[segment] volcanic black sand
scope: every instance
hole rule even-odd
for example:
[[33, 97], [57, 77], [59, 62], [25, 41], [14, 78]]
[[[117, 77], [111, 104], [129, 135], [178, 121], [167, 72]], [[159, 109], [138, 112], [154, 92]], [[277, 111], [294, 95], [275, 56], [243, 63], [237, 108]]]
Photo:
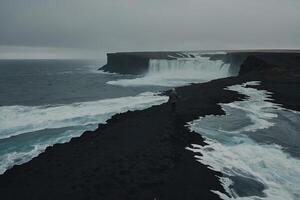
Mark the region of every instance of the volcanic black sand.
[[[12, 199], [113, 199], [200, 199], [207, 200], [220, 198], [210, 190], [224, 191], [216, 176], [223, 176], [211, 170], [195, 160], [194, 153], [184, 149], [194, 143], [205, 145], [202, 138], [199, 134], [189, 132], [186, 123], [205, 115], [214, 114], [220, 115], [224, 113], [218, 103], [226, 103], [246, 98], [233, 91], [223, 90], [228, 86], [254, 80], [262, 81], [260, 86], [254, 86], [262, 89], [266, 89], [273, 92], [274, 101], [281, 104], [285, 107], [300, 110], [300, 87], [299, 68], [293, 69], [295, 73], [290, 73], [290, 68], [270, 64], [254, 57], [250, 57], [244, 61], [240, 75], [236, 77], [221, 79], [201, 84], [195, 84], [177, 89], [180, 98], [176, 113], [172, 113], [170, 105], [166, 103], [141, 111], [130, 112], [116, 115], [104, 125], [100, 125], [98, 129], [92, 132], [85, 132], [81, 137], [72, 139], [68, 144], [58, 144], [50, 147], [43, 153], [29, 162], [20, 166], [15, 166], [0, 177], [0, 199]], [[254, 67], [256, 71], [249, 70], [249, 66], [254, 64], [260, 68]]]

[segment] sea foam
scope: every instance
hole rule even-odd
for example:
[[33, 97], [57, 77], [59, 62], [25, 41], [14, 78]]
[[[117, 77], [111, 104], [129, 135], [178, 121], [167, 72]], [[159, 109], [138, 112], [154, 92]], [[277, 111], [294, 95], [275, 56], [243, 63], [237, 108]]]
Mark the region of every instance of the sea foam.
[[186, 85], [192, 83], [197, 83], [209, 81], [215, 79], [231, 76], [237, 75], [237, 71], [233, 72], [230, 68], [230, 64], [226, 64], [221, 60], [212, 60], [208, 57], [203, 57], [199, 55], [196, 55], [192, 57], [182, 57], [174, 59], [169, 60], [165, 59], [151, 59], [149, 63], [149, 69], [147, 74], [143, 77], [132, 79], [122, 79], [114, 81], [110, 81], [106, 83], [113, 85], [128, 86], [135, 86], [133, 87], [150, 85], [157, 86], [161, 86], [172, 87]]
[[163, 96], [156, 93], [147, 92], [136, 96], [123, 97], [89, 102], [74, 103], [65, 105], [37, 106], [8, 106], [0, 107], [0, 175], [8, 169], [15, 165], [21, 164], [27, 162], [41, 153], [49, 146], [58, 143], [63, 143], [68, 142], [71, 138], [80, 136], [86, 129], [90, 130], [96, 128], [98, 123], [104, 123], [115, 114], [125, 112], [129, 110], [139, 110], [148, 108], [152, 106], [164, 103], [168, 100], [168, 96]]
[[0, 107], [0, 139], [6, 138], [28, 132], [36, 131], [49, 128], [57, 128], [80, 125], [86, 125], [96, 123], [103, 123], [114, 114], [124, 112], [128, 110], [136, 110], [145, 108], [163, 103], [167, 101], [168, 97], [154, 94], [156, 93], [146, 92], [148, 93], [143, 93], [137, 96], [133, 96], [100, 100], [98, 101], [75, 103], [64, 105], [38, 106], [6, 106]]
[[[227, 89], [235, 91], [248, 96], [247, 100], [234, 102], [227, 104], [221, 104], [222, 108], [226, 111], [226, 115], [222, 116], [215, 116], [211, 115], [194, 121], [189, 124], [190, 129], [202, 135], [208, 145], [204, 146], [194, 144], [186, 149], [196, 152], [196, 159], [200, 162], [208, 166], [215, 171], [222, 172], [224, 176], [220, 178], [223, 185], [230, 197], [217, 191], [213, 191], [221, 196], [222, 199], [243, 199], [256, 200], [261, 199], [280, 200], [284, 199], [289, 200], [295, 200], [300, 198], [300, 191], [299, 187], [300, 183], [300, 160], [292, 156], [284, 150], [282, 146], [274, 143], [259, 143], [250, 138], [249, 134], [258, 132], [262, 130], [268, 130], [275, 125], [273, 122], [281, 112], [289, 112], [290, 115], [284, 115], [287, 117], [291, 115], [293, 119], [300, 119], [299, 114], [285, 110], [278, 105], [270, 102], [270, 93], [266, 91], [250, 88], [245, 86], [257, 85], [260, 82], [249, 82], [244, 84], [231, 86]], [[254, 192], [254, 194], [242, 195], [239, 190], [246, 190]], [[258, 191], [258, 185], [263, 185], [262, 191]], [[254, 185], [246, 184], [254, 181]], [[247, 180], [246, 182], [241, 180]]]

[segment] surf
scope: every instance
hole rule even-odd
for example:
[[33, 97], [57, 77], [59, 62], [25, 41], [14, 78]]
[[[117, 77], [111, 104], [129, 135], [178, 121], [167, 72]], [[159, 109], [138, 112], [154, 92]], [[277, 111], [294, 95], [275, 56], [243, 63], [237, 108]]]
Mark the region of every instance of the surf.
[[85, 130], [94, 130], [99, 123], [104, 123], [115, 114], [129, 111], [140, 110], [164, 103], [168, 100], [167, 96], [160, 95], [159, 93], [147, 92], [138, 95], [87, 102], [83, 102], [61, 105], [35, 106], [6, 106], [0, 107], [0, 158], [0, 174], [4, 173], [6, 170], [16, 164], [21, 164], [28, 161], [43, 151], [49, 146], [54, 144], [67, 142], [73, 137], [79, 137]]
[[[206, 116], [189, 123], [190, 130], [198, 133], [202, 135], [208, 145], [204, 146], [194, 144], [186, 149], [195, 152], [195, 157], [198, 161], [223, 174], [220, 180], [224, 188], [231, 197], [214, 190], [222, 199], [245, 199], [249, 200], [280, 199], [294, 200], [300, 198], [300, 191], [298, 186], [300, 182], [298, 178], [300, 175], [300, 164], [299, 155], [288, 148], [294, 145], [281, 143], [274, 133], [277, 125], [280, 127], [285, 118], [281, 119], [282, 114], [293, 122], [300, 119], [299, 113], [284, 109], [279, 105], [271, 102], [270, 92], [251, 88], [251, 86], [259, 84], [259, 82], [249, 82], [244, 84], [231, 86], [226, 89], [235, 91], [248, 96], [245, 100], [221, 105], [226, 114], [225, 116]], [[294, 122], [285, 128], [292, 132], [300, 129]], [[291, 141], [298, 140], [296, 135], [290, 135]], [[299, 144], [296, 150], [299, 151]]]

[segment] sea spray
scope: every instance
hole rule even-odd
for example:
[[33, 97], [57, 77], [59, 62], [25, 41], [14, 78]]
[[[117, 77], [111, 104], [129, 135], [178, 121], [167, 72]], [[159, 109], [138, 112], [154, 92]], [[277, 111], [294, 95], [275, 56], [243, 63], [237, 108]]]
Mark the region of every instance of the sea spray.
[[[223, 173], [223, 177], [220, 177], [222, 184], [230, 197], [217, 191], [213, 191], [221, 196], [222, 199], [240, 199], [255, 200], [262, 199], [279, 200], [283, 199], [292, 200], [300, 199], [300, 190], [298, 186], [300, 185], [300, 161], [298, 157], [293, 157], [280, 143], [277, 138], [272, 138], [273, 134], [267, 132], [274, 130], [277, 125], [274, 121], [281, 124], [279, 116], [291, 117], [291, 121], [300, 120], [299, 113], [289, 111], [282, 108], [278, 105], [271, 102], [270, 93], [266, 91], [247, 87], [246, 86], [256, 85], [259, 82], [249, 82], [242, 85], [235, 85], [228, 88], [248, 96], [246, 100], [221, 105], [226, 114], [223, 116], [206, 116], [194, 121], [189, 124], [191, 130], [201, 134], [208, 145], [204, 146], [194, 144], [186, 149], [196, 152], [196, 159], [210, 168], [216, 171]], [[295, 123], [291, 123], [289, 127], [286, 127], [286, 131], [299, 130], [299, 127]], [[251, 138], [256, 134], [260, 134], [260, 138], [266, 137], [268, 139], [257, 141]], [[285, 115], [286, 111], [290, 115]]]
[[210, 58], [197, 55], [192, 57], [183, 57], [169, 60], [165, 59], [150, 59], [149, 64], [149, 69], [147, 74], [143, 77], [132, 79], [123, 79], [112, 81], [107, 82], [108, 84], [124, 86], [143, 86], [147, 85], [162, 86], [170, 87], [186, 85], [191, 83], [195, 83], [206, 82], [215, 79], [238, 75], [237, 74], [237, 69], [235, 73], [229, 68], [233, 67], [229, 64], [225, 63], [221, 60], [210, 60]]
[[86, 130], [92, 130], [96, 128], [98, 123], [103, 123], [115, 114], [125, 112], [129, 110], [139, 110], [148, 108], [154, 105], [158, 105], [164, 103], [168, 100], [167, 96], [158, 95], [158, 93], [147, 92], [136, 96], [132, 96], [101, 100], [89, 102], [74, 103], [65, 105], [33, 106], [6, 106], [0, 107], [0, 174], [4, 173], [7, 169], [17, 164], [21, 164], [30, 160], [46, 149], [46, 147], [54, 144], [67, 142], [73, 137], [78, 137]]

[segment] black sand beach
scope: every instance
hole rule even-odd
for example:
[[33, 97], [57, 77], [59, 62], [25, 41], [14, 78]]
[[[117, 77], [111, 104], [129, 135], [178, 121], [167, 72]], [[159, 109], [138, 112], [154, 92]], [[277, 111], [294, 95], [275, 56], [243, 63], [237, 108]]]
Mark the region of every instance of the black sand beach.
[[270, 57], [263, 59], [259, 56], [253, 55], [248, 57], [242, 65], [239, 76], [221, 79], [201, 84], [194, 84], [176, 89], [180, 97], [176, 114], [172, 113], [170, 105], [166, 103], [141, 111], [130, 112], [116, 115], [105, 124], [101, 124], [98, 129], [92, 132], [85, 132], [80, 138], [73, 138], [68, 144], [58, 144], [50, 147], [43, 153], [26, 164], [15, 166], [0, 176], [0, 191], [2, 199], [200, 199], [207, 200], [220, 198], [210, 190], [225, 192], [216, 176], [223, 176], [211, 170], [195, 160], [193, 153], [184, 149], [194, 143], [205, 145], [201, 136], [188, 130], [186, 123], [205, 115], [221, 115], [225, 113], [217, 103], [227, 103], [245, 98], [247, 98], [235, 92], [224, 90], [227, 86], [243, 83], [249, 81], [261, 81], [261, 85], [255, 87], [271, 91], [275, 102], [281, 104], [288, 109], [300, 110], [300, 76], [299, 69], [300, 61], [297, 66], [295, 60], [299, 59], [299, 54], [291, 53], [289, 57], [293, 57], [294, 61], [281, 63]]

